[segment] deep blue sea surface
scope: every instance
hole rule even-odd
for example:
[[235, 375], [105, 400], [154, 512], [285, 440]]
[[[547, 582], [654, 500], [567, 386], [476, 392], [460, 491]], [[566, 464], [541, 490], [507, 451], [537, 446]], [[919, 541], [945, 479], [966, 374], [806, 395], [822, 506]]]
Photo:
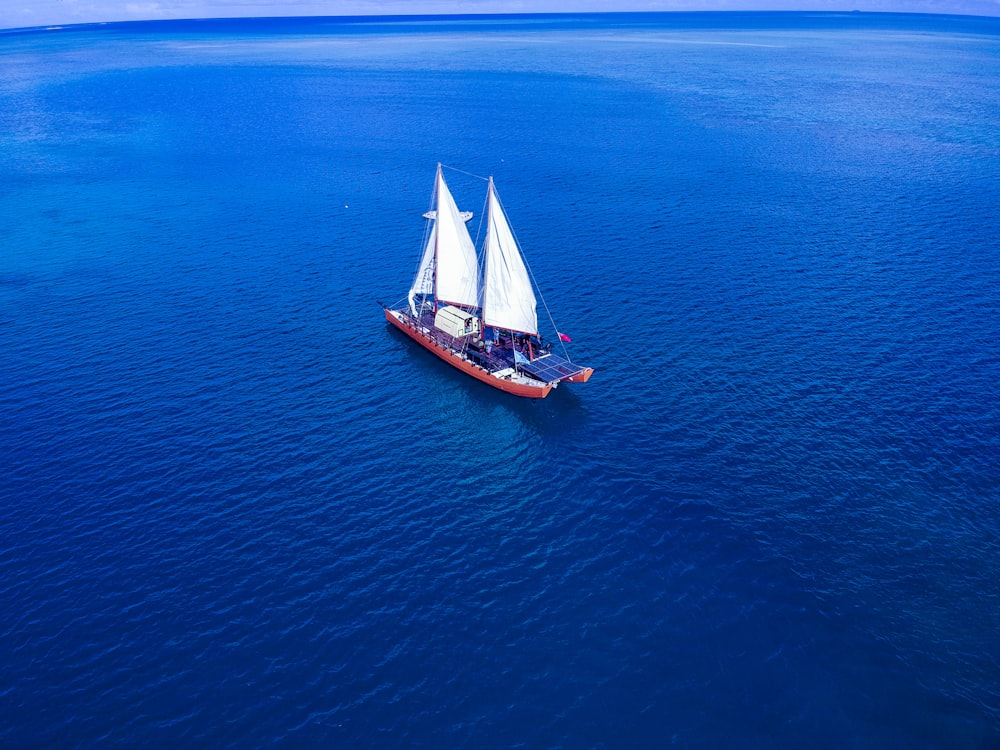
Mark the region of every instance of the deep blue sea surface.
[[[715, 748], [1000, 748], [1000, 20], [849, 14], [738, 14], [195, 22], [109, 25], [0, 34], [0, 747]], [[386, 326], [379, 306], [403, 298], [415, 269], [437, 161], [494, 179], [546, 300], [576, 359], [598, 368], [588, 385], [562, 386], [543, 402], [519, 401], [461, 375]], [[447, 175], [461, 208], [480, 211], [484, 184], [457, 171]]]

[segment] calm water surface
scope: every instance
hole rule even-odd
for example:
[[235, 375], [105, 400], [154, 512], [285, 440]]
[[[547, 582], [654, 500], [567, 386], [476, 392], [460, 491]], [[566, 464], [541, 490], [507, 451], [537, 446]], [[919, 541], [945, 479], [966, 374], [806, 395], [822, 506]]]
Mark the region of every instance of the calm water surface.
[[[0, 745], [11, 747], [159, 746], [996, 748], [1000, 743], [1000, 321], [1000, 22], [988, 19], [852, 14], [671, 14], [630, 16], [128, 24], [0, 34]], [[436, 162], [494, 178], [545, 298], [575, 357], [598, 368], [592, 381], [526, 404], [465, 378], [386, 327], [376, 302], [402, 298], [417, 263]], [[462, 208], [481, 211], [483, 183], [456, 172], [448, 180]]]

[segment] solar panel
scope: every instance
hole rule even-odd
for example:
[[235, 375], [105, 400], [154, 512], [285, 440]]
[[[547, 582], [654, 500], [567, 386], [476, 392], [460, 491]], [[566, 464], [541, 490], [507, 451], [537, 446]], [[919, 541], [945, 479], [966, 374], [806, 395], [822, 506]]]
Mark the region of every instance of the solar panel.
[[585, 369], [557, 355], [550, 354], [521, 365], [521, 368], [535, 377], [547, 382], [556, 381], [581, 372]]

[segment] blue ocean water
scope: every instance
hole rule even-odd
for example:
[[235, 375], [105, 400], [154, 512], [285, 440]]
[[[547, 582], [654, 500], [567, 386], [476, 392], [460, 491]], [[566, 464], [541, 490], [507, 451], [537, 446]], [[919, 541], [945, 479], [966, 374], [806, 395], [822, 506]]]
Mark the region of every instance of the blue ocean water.
[[[1000, 82], [1000, 20], [867, 14], [735, 13], [118, 24], [0, 34], [0, 746], [9, 747], [538, 747], [995, 748], [1000, 746]], [[494, 177], [543, 294], [576, 359], [597, 367], [593, 380], [531, 404], [462, 376], [387, 327], [376, 302], [402, 298], [417, 263], [436, 162]], [[479, 212], [483, 183], [454, 172], [447, 177], [461, 206]]]

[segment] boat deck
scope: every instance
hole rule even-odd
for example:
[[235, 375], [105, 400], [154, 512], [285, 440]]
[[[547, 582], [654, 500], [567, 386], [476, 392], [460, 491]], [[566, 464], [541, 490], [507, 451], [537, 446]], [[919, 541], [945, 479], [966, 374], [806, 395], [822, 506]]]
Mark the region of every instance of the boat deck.
[[[513, 368], [519, 369], [537, 380], [544, 382], [554, 382], [580, 375], [586, 369], [558, 355], [546, 353], [520, 365], [515, 365], [514, 344], [511, 340], [492, 346], [488, 353], [485, 347], [477, 347], [471, 340], [470, 336], [454, 337], [434, 326], [434, 313], [424, 310], [415, 321], [424, 329], [424, 334], [440, 345], [453, 351], [462, 353], [472, 361], [491, 373]], [[405, 315], [413, 321], [412, 315]]]

